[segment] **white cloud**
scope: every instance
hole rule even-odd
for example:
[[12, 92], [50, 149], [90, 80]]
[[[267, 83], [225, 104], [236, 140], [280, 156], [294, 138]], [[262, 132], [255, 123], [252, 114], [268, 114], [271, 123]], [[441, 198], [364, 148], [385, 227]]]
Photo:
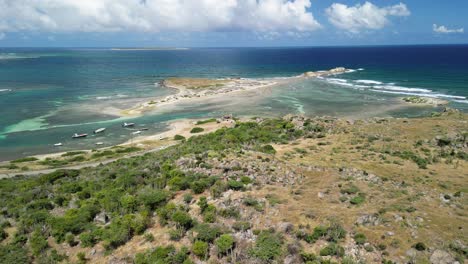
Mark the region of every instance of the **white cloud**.
[[410, 16], [410, 11], [404, 3], [400, 3], [396, 5], [383, 7], [379, 7], [369, 2], [365, 2], [363, 5], [359, 4], [352, 6], [348, 6], [344, 4], [337, 3], [333, 3], [330, 7], [326, 9], [326, 14], [330, 23], [339, 28], [354, 33], [358, 33], [362, 30], [368, 29], [373, 30], [380, 29], [389, 23], [389, 16]]
[[39, 0], [0, 0], [0, 32], [21, 31], [66, 32], [102, 32], [125, 31], [155, 32], [164, 31], [219, 31], [246, 30], [260, 32], [295, 31], [302, 32], [315, 30], [321, 27], [309, 10], [311, 4], [310, 0], [163, 0]]
[[437, 24], [433, 24], [433, 31], [437, 33], [446, 33], [444, 34], [453, 33], [464, 33], [464, 28], [454, 29], [450, 29], [445, 26], [442, 25], [438, 26]]

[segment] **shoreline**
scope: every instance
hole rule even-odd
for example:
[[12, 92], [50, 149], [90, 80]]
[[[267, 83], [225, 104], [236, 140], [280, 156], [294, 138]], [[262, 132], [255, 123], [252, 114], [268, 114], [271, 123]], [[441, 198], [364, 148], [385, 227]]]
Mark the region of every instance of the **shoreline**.
[[[272, 87], [297, 80], [330, 76], [353, 72], [354, 70], [340, 67], [325, 71], [311, 71], [295, 76], [280, 78], [224, 78], [214, 79], [192, 78], [169, 78], [161, 82], [161, 85], [169, 89], [173, 89], [178, 92], [164, 97], [145, 98], [143, 102], [138, 102], [133, 107], [126, 109], [120, 109], [116, 106], [103, 108], [103, 113], [118, 116], [122, 118], [138, 117], [149, 111], [174, 105], [175, 103], [190, 102], [200, 102], [227, 97], [232, 94], [245, 93]], [[170, 139], [175, 135], [187, 130], [199, 119], [178, 119], [164, 122], [169, 126], [167, 130], [153, 134], [145, 135], [140, 135], [124, 142], [96, 149], [97, 150], [104, 150], [119, 147], [142, 144], [149, 141], [161, 141], [161, 138]], [[48, 158], [56, 158], [68, 152], [77, 151], [82, 151], [90, 154], [94, 149], [90, 149], [84, 149], [56, 152], [27, 156], [25, 157], [35, 157], [42, 160]], [[408, 105], [418, 106], [439, 105], [444, 104], [439, 100], [431, 99], [429, 103], [425, 100], [424, 102], [408, 101], [400, 98], [401, 106]], [[189, 87], [190, 84], [207, 82], [209, 86], [193, 87]], [[7, 164], [12, 160], [0, 161], [0, 166]]]
[[[186, 138], [193, 136], [201, 135], [212, 132], [220, 128], [232, 126], [233, 123], [229, 121], [213, 122], [202, 124], [195, 124], [204, 119], [179, 119], [167, 122], [169, 129], [155, 134], [138, 136], [119, 144], [95, 149], [81, 149], [42, 154], [27, 156], [25, 157], [38, 159], [33, 161], [18, 163], [19, 166], [28, 166], [29, 170], [24, 171], [20, 168], [12, 170], [1, 167], [12, 163], [15, 160], [0, 161], [0, 175], [0, 179], [22, 175], [36, 174], [35, 171], [45, 171], [71, 168], [69, 169], [83, 168], [92, 165], [97, 165], [101, 163], [105, 164], [116, 160], [145, 154], [151, 152], [158, 151], [179, 143], [179, 141], [173, 139], [175, 135], [180, 135]], [[33, 164], [47, 159], [62, 160], [67, 158], [64, 154], [74, 152], [83, 152], [79, 155], [93, 155], [91, 154], [110, 150], [121, 147], [125, 148], [132, 147], [140, 148], [138, 152], [133, 152], [119, 156], [102, 159], [88, 160], [81, 162], [69, 164], [65, 166], [53, 167], [45, 165]], [[205, 130], [198, 133], [189, 133], [194, 126], [201, 127]]]

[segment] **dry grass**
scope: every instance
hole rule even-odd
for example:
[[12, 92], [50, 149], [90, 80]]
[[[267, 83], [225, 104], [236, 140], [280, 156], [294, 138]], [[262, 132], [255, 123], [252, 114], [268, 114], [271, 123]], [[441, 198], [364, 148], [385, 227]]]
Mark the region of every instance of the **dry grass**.
[[204, 78], [169, 78], [165, 80], [165, 84], [168, 86], [172, 86], [181, 87], [188, 89], [209, 89], [218, 88], [223, 86], [229, 81], [227, 80], [208, 79]]

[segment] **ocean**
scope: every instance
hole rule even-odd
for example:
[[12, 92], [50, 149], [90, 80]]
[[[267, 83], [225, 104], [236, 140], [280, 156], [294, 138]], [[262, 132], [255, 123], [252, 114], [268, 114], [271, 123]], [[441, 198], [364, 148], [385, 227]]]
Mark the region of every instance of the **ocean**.
[[[431, 97], [449, 100], [449, 106], [468, 112], [468, 45], [428, 46], [313, 47], [277, 48], [196, 48], [172, 50], [117, 50], [106, 48], [75, 49], [67, 48], [0, 48], [0, 160], [8, 160], [24, 156], [58, 151], [52, 144], [59, 142], [64, 144], [60, 151], [95, 148], [95, 142], [102, 141], [107, 146], [131, 140], [132, 132], [121, 128], [121, 122], [132, 122], [150, 129], [147, 133], [156, 133], [168, 128], [164, 122], [184, 118], [216, 117], [226, 113], [253, 116], [257, 115], [278, 116], [290, 113], [313, 115], [330, 115], [348, 118], [380, 116], [411, 117], [425, 116], [438, 109], [431, 107], [412, 106], [393, 108], [398, 97], [410, 95]], [[229, 95], [221, 100], [202, 103], [181, 103], [171, 110], [150, 112], [141, 117], [125, 118], [105, 114], [101, 109], [115, 105], [131, 106], [143, 98], [169, 95], [175, 92], [157, 85], [160, 81], [168, 77], [245, 78], [279, 78], [295, 76], [307, 71], [327, 70], [339, 66], [354, 70], [350, 73], [324, 78], [295, 81], [263, 91], [241, 96], [234, 100]], [[92, 136], [82, 140], [71, 140], [73, 133], [89, 133], [100, 127], [107, 127], [106, 135]]]

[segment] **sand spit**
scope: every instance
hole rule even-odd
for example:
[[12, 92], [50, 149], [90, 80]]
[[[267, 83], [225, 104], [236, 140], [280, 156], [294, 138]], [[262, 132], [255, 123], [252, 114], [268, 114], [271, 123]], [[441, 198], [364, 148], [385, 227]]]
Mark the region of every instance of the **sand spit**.
[[140, 103], [128, 109], [117, 111], [114, 109], [108, 113], [124, 117], [133, 117], [142, 115], [144, 112], [156, 109], [158, 107], [166, 106], [181, 101], [185, 101], [196, 98], [200, 99], [205, 98], [209, 98], [222, 97], [232, 93], [244, 92], [273, 86], [286, 83], [295, 80], [309, 78], [313, 78], [346, 73], [354, 71], [343, 67], [339, 67], [325, 71], [307, 72], [297, 76], [281, 78], [264, 78], [260, 79], [248, 78], [225, 78], [217, 79], [195, 78], [169, 78], [163, 81], [159, 84], [167, 88], [177, 90], [176, 94], [170, 95], [163, 98], [152, 98], [151, 100]]

